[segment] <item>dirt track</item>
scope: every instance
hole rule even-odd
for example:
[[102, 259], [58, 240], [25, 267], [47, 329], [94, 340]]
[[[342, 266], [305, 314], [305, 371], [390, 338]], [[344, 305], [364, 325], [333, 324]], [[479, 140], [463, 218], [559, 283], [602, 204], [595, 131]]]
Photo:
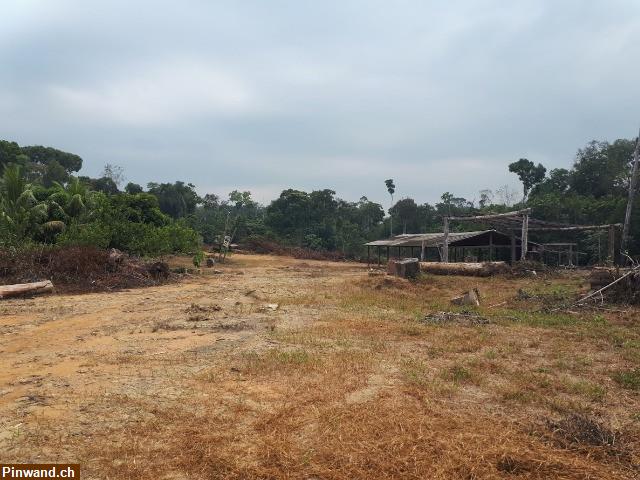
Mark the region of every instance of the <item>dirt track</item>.
[[[266, 306], [313, 288], [323, 288], [346, 275], [365, 275], [364, 267], [353, 264], [328, 263], [264, 256], [242, 256], [221, 267], [224, 274], [215, 274], [205, 268], [203, 276], [193, 276], [180, 283], [111, 293], [53, 296], [3, 301], [0, 305], [0, 353], [3, 367], [0, 371], [0, 449], [10, 456], [7, 441], [30, 429], [41, 417], [66, 419], [72, 435], [86, 435], [83, 425], [92, 424], [91, 429], [99, 429], [100, 416], [90, 408], [94, 401], [104, 396], [139, 395], [161, 398], [170, 397], [182, 388], [178, 379], [206, 367], [199, 363], [199, 357], [249, 350], [255, 351], [268, 347], [268, 338], [263, 335], [276, 325], [296, 327], [312, 321], [316, 311], [289, 306], [273, 310]], [[21, 460], [36, 460], [41, 452], [33, 452], [35, 456]]]

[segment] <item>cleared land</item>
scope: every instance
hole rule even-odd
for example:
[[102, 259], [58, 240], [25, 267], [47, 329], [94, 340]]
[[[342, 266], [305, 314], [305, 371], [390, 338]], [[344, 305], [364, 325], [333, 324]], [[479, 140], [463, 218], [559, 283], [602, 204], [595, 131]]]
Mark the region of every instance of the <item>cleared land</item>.
[[[221, 275], [208, 271], [181, 283], [105, 294], [68, 295], [1, 301], [0, 310], [0, 460], [6, 462], [81, 462], [85, 478], [322, 478], [637, 478], [640, 474], [640, 309], [627, 307], [550, 313], [543, 307], [587, 289], [582, 276], [575, 274], [554, 278], [475, 278], [427, 276], [413, 283], [393, 278], [368, 276], [364, 265], [257, 256], [234, 256]], [[490, 321], [487, 325], [469, 321], [424, 321], [425, 314], [450, 310], [448, 298], [473, 286], [481, 291], [484, 305], [476, 310]]]

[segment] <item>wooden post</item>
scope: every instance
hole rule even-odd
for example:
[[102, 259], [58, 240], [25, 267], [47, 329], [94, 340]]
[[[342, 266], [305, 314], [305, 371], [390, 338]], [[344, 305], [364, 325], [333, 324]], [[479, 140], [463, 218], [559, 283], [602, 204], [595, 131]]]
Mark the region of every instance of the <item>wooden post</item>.
[[545, 247], [546, 246], [542, 245], [540, 247], [540, 262], [544, 264], [545, 262]]
[[381, 248], [378, 244], [377, 248], [378, 258], [378, 266], [382, 265], [381, 264]]
[[493, 236], [493, 232], [489, 232], [489, 261], [493, 261], [494, 259], [494, 253]]
[[522, 223], [521, 246], [521, 260], [526, 260], [527, 253], [528, 247], [528, 223], [529, 215], [524, 213]]
[[370, 265], [370, 245], [367, 245], [367, 262], [368, 268]]
[[621, 251], [626, 252], [628, 243], [632, 209], [637, 188], [638, 174], [640, 159], [640, 133], [636, 142], [636, 146], [634, 152], [634, 160], [632, 169], [632, 173], [630, 181], [628, 197], [628, 202], [626, 207], [625, 218], [622, 235], [621, 244]]
[[388, 246], [386, 247], [386, 251], [387, 263], [388, 263], [390, 259], [390, 247]]
[[615, 262], [615, 227], [610, 225], [608, 235], [608, 254], [607, 263], [612, 266]]
[[424, 238], [421, 243], [421, 252], [420, 259], [421, 261], [425, 261], [425, 243]]
[[569, 266], [573, 266], [573, 246], [571, 245], [569, 245], [569, 255], [568, 253]]
[[511, 233], [511, 265], [515, 264], [516, 260], [516, 239], [515, 234]]
[[448, 239], [449, 235], [449, 218], [445, 216], [444, 219], [444, 234], [442, 250], [442, 261], [448, 264], [449, 260], [449, 243]]

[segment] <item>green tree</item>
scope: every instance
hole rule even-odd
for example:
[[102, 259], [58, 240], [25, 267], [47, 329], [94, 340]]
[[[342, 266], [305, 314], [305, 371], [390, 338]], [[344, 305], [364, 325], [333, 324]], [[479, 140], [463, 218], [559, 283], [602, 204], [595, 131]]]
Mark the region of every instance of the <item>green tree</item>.
[[4, 244], [23, 240], [38, 232], [38, 230], [44, 228], [48, 215], [47, 205], [36, 200], [30, 185], [26, 183], [19, 165], [13, 164], [5, 167], [3, 174], [0, 192], [0, 224], [2, 232], [0, 238]]
[[143, 189], [140, 185], [135, 183], [129, 182], [125, 187], [125, 192], [129, 194], [134, 194], [143, 193]]
[[[395, 185], [393, 179], [388, 179], [386, 180], [385, 181], [385, 185], [389, 194], [390, 194], [391, 200], [391, 201], [390, 205], [393, 206], [393, 196], [395, 192]], [[390, 236], [393, 236], [393, 217], [390, 213]]]
[[397, 202], [390, 210], [390, 214], [396, 217], [403, 226], [403, 234], [407, 234], [407, 226], [412, 233], [414, 233], [418, 230], [418, 207], [415, 201], [410, 198], [406, 198]]
[[536, 165], [528, 159], [522, 158], [515, 162], [511, 163], [509, 166], [509, 171], [517, 174], [523, 186], [523, 199], [525, 202], [528, 197], [530, 190], [544, 179], [546, 171], [546, 168], [541, 164]]
[[149, 183], [147, 186], [148, 192], [156, 196], [159, 200], [160, 210], [174, 218], [181, 218], [194, 213], [196, 208], [202, 201], [195, 191], [195, 185], [190, 183], [186, 184], [180, 180], [173, 183]]

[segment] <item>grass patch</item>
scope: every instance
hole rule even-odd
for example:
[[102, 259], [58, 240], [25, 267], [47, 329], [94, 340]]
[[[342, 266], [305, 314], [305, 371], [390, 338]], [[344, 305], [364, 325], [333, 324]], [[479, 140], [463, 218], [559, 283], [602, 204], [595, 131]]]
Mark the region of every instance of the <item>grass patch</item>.
[[615, 372], [612, 376], [613, 380], [619, 384], [624, 388], [636, 391], [640, 390], [640, 368], [637, 368], [633, 370]]
[[595, 402], [599, 402], [603, 401], [607, 392], [606, 388], [596, 383], [584, 380], [578, 380], [576, 381], [565, 378], [562, 383], [568, 393], [584, 396], [590, 400]]
[[443, 379], [448, 380], [452, 382], [457, 385], [459, 384], [471, 382], [472, 378], [472, 374], [470, 370], [461, 365], [457, 364], [450, 367], [443, 371], [441, 375]]
[[316, 356], [303, 349], [290, 350], [272, 349], [262, 353], [253, 352], [243, 353], [239, 369], [242, 373], [250, 375], [267, 374], [279, 372], [285, 372], [293, 370], [309, 370], [316, 366], [320, 363], [320, 359]]

